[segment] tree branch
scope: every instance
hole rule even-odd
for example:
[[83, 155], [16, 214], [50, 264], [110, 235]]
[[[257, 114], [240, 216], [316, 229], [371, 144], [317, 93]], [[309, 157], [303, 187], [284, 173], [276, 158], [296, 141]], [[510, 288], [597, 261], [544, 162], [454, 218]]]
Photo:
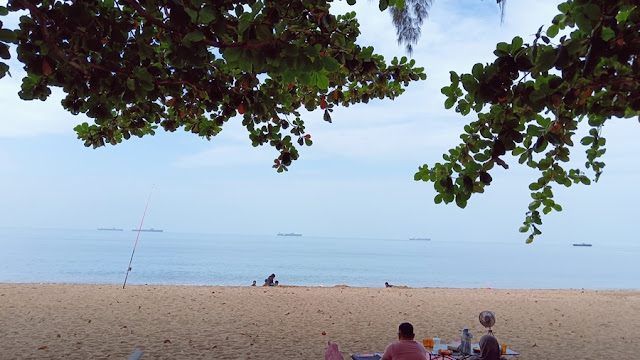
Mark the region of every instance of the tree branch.
[[51, 38], [47, 28], [47, 24], [48, 20], [36, 6], [31, 3], [27, 0], [19, 0], [21, 4], [27, 8], [34, 17], [38, 19], [39, 24], [44, 40], [57, 55], [64, 61], [81, 72], [86, 76], [88, 76], [87, 70], [77, 63], [70, 58], [70, 56], [63, 52], [58, 46]]
[[154, 17], [143, 8], [137, 1], [133, 0], [126, 0], [127, 3], [133, 8], [143, 17], [148, 21], [160, 28], [170, 31], [174, 32], [176, 31], [173, 27]]

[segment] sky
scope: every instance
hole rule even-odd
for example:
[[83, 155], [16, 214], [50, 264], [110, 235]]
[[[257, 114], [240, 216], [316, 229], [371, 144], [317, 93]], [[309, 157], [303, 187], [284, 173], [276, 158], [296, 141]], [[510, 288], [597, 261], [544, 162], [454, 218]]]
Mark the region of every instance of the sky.
[[[320, 111], [302, 114], [314, 146], [299, 149], [301, 156], [286, 173], [278, 174], [271, 166], [278, 152], [269, 146], [253, 148], [239, 117], [227, 122], [221, 134], [209, 141], [183, 131], [131, 139], [115, 146], [87, 149], [76, 137], [72, 127], [90, 119], [65, 112], [60, 104], [61, 92], [56, 90], [46, 102], [20, 100], [17, 94], [24, 74], [18, 61], [10, 61], [12, 76], [0, 80], [0, 227], [93, 229], [99, 227], [138, 228], [150, 193], [151, 197], [144, 226], [179, 232], [230, 234], [274, 234], [280, 232], [298, 232], [308, 236], [357, 237], [404, 239], [413, 236], [447, 240], [514, 242], [524, 243], [526, 235], [518, 232], [531, 198], [528, 184], [538, 178], [537, 172], [519, 165], [516, 158], [505, 158], [510, 170], [495, 169], [491, 186], [471, 198], [466, 209], [432, 202], [436, 194], [432, 184], [412, 180], [419, 166], [443, 160], [441, 155], [457, 145], [464, 125], [475, 120], [472, 113], [465, 117], [445, 108], [440, 88], [448, 84], [449, 71], [469, 72], [474, 64], [491, 62], [496, 43], [518, 36], [531, 43], [539, 26], [550, 24], [559, 1], [508, 1], [503, 23], [495, 1], [466, 0], [454, 1], [435, 0], [412, 56], [427, 74], [428, 80], [411, 84], [403, 95], [394, 100], [380, 100], [334, 110], [332, 124], [324, 122]], [[635, 243], [636, 206], [640, 201], [640, 191], [636, 190], [640, 155], [636, 140], [640, 134], [638, 119], [617, 119], [607, 122], [603, 134], [607, 139], [606, 168], [599, 182], [589, 186], [555, 187], [555, 199], [565, 209], [543, 217], [542, 234], [533, 243], [613, 242]], [[378, 10], [377, 1], [359, 1], [354, 7], [338, 0], [332, 8], [335, 13], [355, 10], [363, 32], [357, 43], [373, 47], [388, 60], [406, 55], [403, 45], [398, 47], [389, 15]], [[585, 157], [582, 145], [571, 150], [577, 166], [584, 166]]]

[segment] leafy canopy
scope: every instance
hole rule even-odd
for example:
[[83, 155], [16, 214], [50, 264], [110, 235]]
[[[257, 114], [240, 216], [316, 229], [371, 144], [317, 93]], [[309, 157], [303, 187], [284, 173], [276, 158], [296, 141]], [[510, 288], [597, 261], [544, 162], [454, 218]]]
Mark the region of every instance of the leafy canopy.
[[[353, 12], [337, 16], [331, 15], [329, 1], [321, 0], [264, 1], [256, 0], [182, 0], [85, 0], [81, 1], [29, 0], [11, 0], [6, 7], [0, 7], [0, 16], [20, 10], [27, 10], [29, 15], [20, 17], [19, 29], [6, 29], [0, 24], [0, 58], [10, 59], [9, 46], [17, 43], [17, 53], [27, 72], [19, 96], [26, 100], [46, 100], [51, 93], [51, 87], [59, 87], [67, 95], [62, 102], [64, 108], [74, 114], [84, 113], [95, 122], [82, 124], [74, 128], [86, 146], [99, 147], [109, 143], [114, 145], [133, 136], [153, 135], [159, 126], [170, 132], [180, 128], [209, 139], [220, 132], [225, 122], [239, 114], [254, 146], [269, 144], [280, 152], [273, 167], [282, 172], [299, 156], [296, 146], [312, 145], [298, 109], [313, 110], [319, 108], [324, 112], [324, 120], [330, 122], [334, 106], [366, 103], [372, 98], [392, 99], [401, 94], [410, 82], [426, 78], [422, 68], [416, 67], [413, 60], [394, 58], [389, 64], [370, 47], [355, 44], [360, 32]], [[9, 72], [8, 64], [0, 61], [0, 79]], [[396, 5], [396, 1], [384, 1], [384, 5]]]
[[[515, 37], [510, 44], [504, 42], [497, 44], [495, 61], [490, 64], [475, 64], [470, 73], [460, 74], [451, 71], [451, 84], [441, 89], [446, 96], [445, 107], [465, 115], [474, 112], [478, 118], [464, 127], [461, 144], [443, 155], [444, 162], [420, 167], [414, 178], [418, 181], [432, 182], [436, 191], [435, 203], [455, 203], [463, 209], [472, 194], [482, 193], [492, 180], [491, 173], [495, 165], [508, 168], [505, 158], [508, 154], [516, 158], [518, 162], [538, 170], [541, 176], [529, 186], [532, 198], [521, 232], [529, 233], [528, 244], [540, 233], [541, 215], [563, 209], [553, 200], [552, 185], [591, 184], [591, 179], [585, 171], [589, 169], [596, 182], [606, 165], [599, 159], [605, 152], [606, 139], [602, 136], [604, 126], [609, 119], [638, 117], [640, 109], [640, 10], [636, 1], [576, 0], [558, 4], [559, 13], [549, 27], [540, 27], [531, 44], [524, 44], [522, 37]], [[565, 169], [575, 140], [586, 147], [585, 168]], [[580, 127], [588, 127], [588, 135], [578, 140], [573, 136]], [[556, 39], [563, 29], [568, 34]]]
[[[426, 78], [423, 70], [404, 57], [387, 63], [370, 48], [355, 44], [359, 31], [354, 12], [339, 16], [331, 15], [329, 0], [260, 1], [256, 0], [102, 0], [68, 1], [11, 0], [6, 7], [0, 7], [0, 16], [24, 9], [30, 15], [21, 17], [19, 29], [5, 29], [0, 21], [0, 59], [10, 59], [9, 46], [16, 43], [18, 58], [28, 71], [19, 94], [25, 100], [48, 98], [52, 86], [59, 87], [67, 94], [61, 105], [74, 114], [84, 113], [95, 122], [81, 124], [75, 129], [86, 146], [99, 146], [153, 133], [160, 126], [169, 131], [181, 128], [209, 139], [220, 132], [224, 123], [239, 113], [254, 146], [270, 144], [280, 152], [273, 166], [281, 173], [299, 156], [296, 146], [311, 145], [298, 109], [321, 109], [330, 123], [333, 107], [399, 96], [410, 82]], [[563, 209], [553, 199], [552, 185], [590, 184], [589, 168], [597, 182], [605, 165], [599, 158], [606, 152], [602, 129], [609, 119], [637, 117], [640, 112], [640, 10], [634, 0], [569, 0], [557, 6], [560, 12], [549, 27], [540, 27], [531, 45], [519, 37], [496, 46], [494, 63], [476, 64], [468, 74], [451, 73], [451, 84], [442, 89], [446, 106], [466, 116], [473, 111], [478, 119], [465, 126], [461, 144], [443, 156], [445, 162], [421, 166], [413, 178], [434, 183], [436, 203], [455, 203], [463, 209], [473, 193], [482, 193], [491, 182], [495, 164], [507, 169], [506, 154], [540, 172], [540, 178], [529, 185], [532, 198], [521, 232], [529, 232], [528, 243], [540, 234], [541, 214]], [[379, 0], [380, 11], [391, 7], [400, 41], [411, 45], [420, 34], [414, 30], [425, 18], [431, 0], [406, 0], [413, 10], [404, 7], [405, 0]], [[565, 169], [578, 127], [589, 127], [588, 135], [578, 141], [587, 148], [585, 168]], [[0, 60], [0, 78], [8, 74], [9, 66]]]

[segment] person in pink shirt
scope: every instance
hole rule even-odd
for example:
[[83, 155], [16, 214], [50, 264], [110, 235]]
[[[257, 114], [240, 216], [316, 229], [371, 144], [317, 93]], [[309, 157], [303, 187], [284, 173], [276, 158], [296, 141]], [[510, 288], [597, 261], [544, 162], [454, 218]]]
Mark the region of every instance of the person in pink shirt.
[[392, 343], [387, 346], [381, 360], [425, 360], [427, 359], [425, 347], [414, 340], [415, 335], [413, 327], [410, 323], [406, 322], [399, 325], [398, 340]]

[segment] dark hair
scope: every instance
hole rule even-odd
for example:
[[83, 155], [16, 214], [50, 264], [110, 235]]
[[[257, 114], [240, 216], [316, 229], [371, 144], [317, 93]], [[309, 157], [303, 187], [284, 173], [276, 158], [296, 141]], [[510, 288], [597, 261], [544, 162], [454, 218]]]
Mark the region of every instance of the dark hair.
[[414, 330], [412, 324], [408, 323], [409, 322], [405, 322], [399, 325], [399, 334], [406, 338], [413, 338], [414, 336]]

